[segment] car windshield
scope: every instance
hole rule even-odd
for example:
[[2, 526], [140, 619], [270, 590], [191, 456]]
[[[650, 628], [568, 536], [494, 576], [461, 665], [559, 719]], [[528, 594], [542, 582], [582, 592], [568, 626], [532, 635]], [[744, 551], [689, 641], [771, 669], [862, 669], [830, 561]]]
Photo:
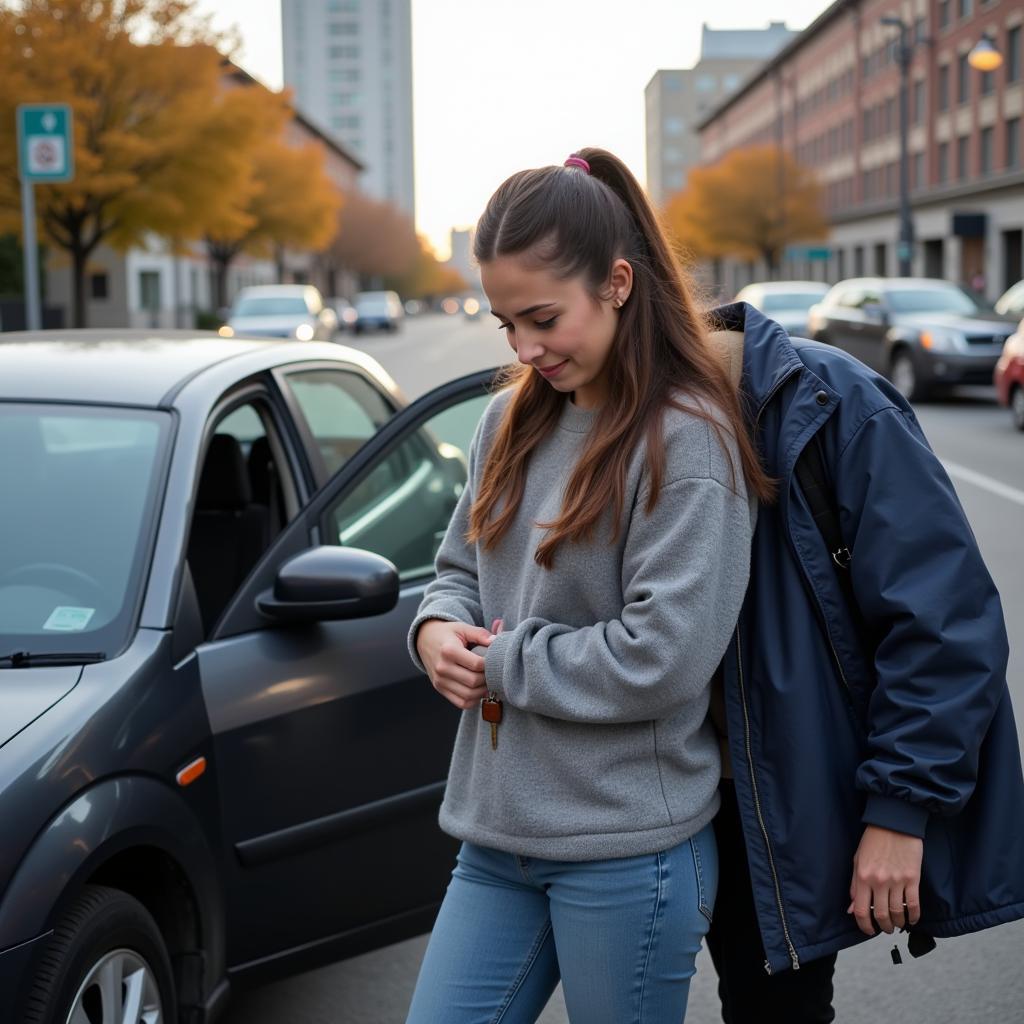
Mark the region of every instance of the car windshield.
[[301, 297], [289, 296], [269, 296], [257, 297], [240, 298], [232, 313], [232, 317], [257, 316], [269, 316], [308, 315], [308, 310], [304, 301]]
[[769, 313], [784, 310], [806, 310], [823, 298], [827, 289], [823, 288], [821, 292], [813, 292], [801, 291], [786, 293], [765, 293], [761, 303], [762, 312]]
[[144, 410], [0, 403], [0, 479], [4, 480], [0, 522], [0, 656], [24, 650], [39, 654], [72, 650], [115, 654], [124, 646], [135, 612], [139, 588], [147, 575], [145, 570], [165, 458], [170, 421], [168, 414]]
[[887, 292], [886, 298], [892, 310], [898, 313], [947, 313], [972, 314], [979, 312], [979, 305], [958, 288], [950, 286], [915, 289], [892, 289]]

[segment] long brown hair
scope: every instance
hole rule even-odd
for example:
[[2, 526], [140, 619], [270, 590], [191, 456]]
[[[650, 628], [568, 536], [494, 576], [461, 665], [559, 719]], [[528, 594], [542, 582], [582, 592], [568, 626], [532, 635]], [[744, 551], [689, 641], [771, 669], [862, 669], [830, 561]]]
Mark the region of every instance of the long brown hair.
[[[573, 154], [587, 161], [591, 170], [552, 166], [515, 173], [495, 191], [477, 225], [473, 254], [480, 265], [503, 256], [525, 255], [562, 279], [580, 276], [596, 302], [600, 299], [614, 261], [623, 257], [633, 268], [633, 283], [628, 302], [622, 307], [606, 365], [609, 397], [599, 411], [585, 448], [571, 474], [559, 518], [540, 525], [549, 531], [535, 553], [536, 562], [550, 569], [560, 543], [591, 539], [607, 508], [613, 509], [613, 542], [621, 530], [626, 476], [631, 455], [644, 439], [651, 484], [646, 512], [654, 510], [664, 472], [663, 409], [670, 405], [708, 420], [732, 461], [716, 408], [736, 442], [747, 487], [762, 500], [772, 497], [773, 485], [761, 466], [747, 431], [740, 401], [719, 358], [710, 347], [705, 320], [694, 299], [692, 284], [681, 268], [645, 194], [628, 168], [613, 153], [588, 147]], [[493, 548], [509, 528], [521, 502], [530, 455], [555, 426], [566, 398], [528, 366], [509, 367], [503, 382], [513, 391], [486, 459], [481, 486], [471, 511], [467, 539]], [[680, 390], [696, 401], [683, 406], [672, 395]]]

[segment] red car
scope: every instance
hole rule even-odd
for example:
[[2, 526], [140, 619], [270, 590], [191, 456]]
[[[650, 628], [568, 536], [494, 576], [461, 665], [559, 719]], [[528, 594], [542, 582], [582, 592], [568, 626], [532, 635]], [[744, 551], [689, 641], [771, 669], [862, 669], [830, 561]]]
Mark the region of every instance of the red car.
[[1009, 407], [1012, 413], [1014, 423], [1018, 430], [1024, 431], [1024, 320], [1022, 320], [1014, 334], [1007, 338], [1000, 358], [994, 370], [994, 382], [1000, 404]]

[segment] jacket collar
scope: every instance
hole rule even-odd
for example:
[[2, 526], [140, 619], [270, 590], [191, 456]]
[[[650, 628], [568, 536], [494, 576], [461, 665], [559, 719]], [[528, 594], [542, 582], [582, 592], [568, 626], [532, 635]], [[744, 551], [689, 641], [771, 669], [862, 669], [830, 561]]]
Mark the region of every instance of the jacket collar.
[[785, 379], [803, 365], [785, 329], [745, 301], [716, 307], [708, 312], [708, 317], [712, 330], [738, 331], [743, 333], [743, 390], [751, 401], [755, 415]]

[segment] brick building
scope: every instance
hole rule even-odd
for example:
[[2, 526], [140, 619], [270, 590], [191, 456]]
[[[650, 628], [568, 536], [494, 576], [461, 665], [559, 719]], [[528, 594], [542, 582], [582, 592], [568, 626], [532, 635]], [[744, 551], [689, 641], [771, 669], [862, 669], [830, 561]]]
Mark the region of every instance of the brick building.
[[[913, 50], [908, 86], [908, 140], [910, 195], [916, 238], [911, 273], [967, 283], [982, 273], [990, 299], [1024, 275], [1024, 166], [1021, 125], [1024, 114], [1024, 5], [1017, 0], [839, 0], [699, 124], [702, 163], [713, 163], [730, 149], [752, 144], [776, 143], [816, 171], [823, 185], [831, 234], [828, 259], [805, 260], [795, 249], [778, 275], [831, 281], [862, 274], [894, 275], [897, 271], [899, 179], [899, 74], [896, 27], [882, 23], [882, 17], [900, 16], [908, 28]], [[1004, 59], [1000, 69], [984, 74], [968, 65], [967, 53], [986, 34]], [[768, 275], [765, 266], [722, 262], [720, 284], [727, 291]]]

